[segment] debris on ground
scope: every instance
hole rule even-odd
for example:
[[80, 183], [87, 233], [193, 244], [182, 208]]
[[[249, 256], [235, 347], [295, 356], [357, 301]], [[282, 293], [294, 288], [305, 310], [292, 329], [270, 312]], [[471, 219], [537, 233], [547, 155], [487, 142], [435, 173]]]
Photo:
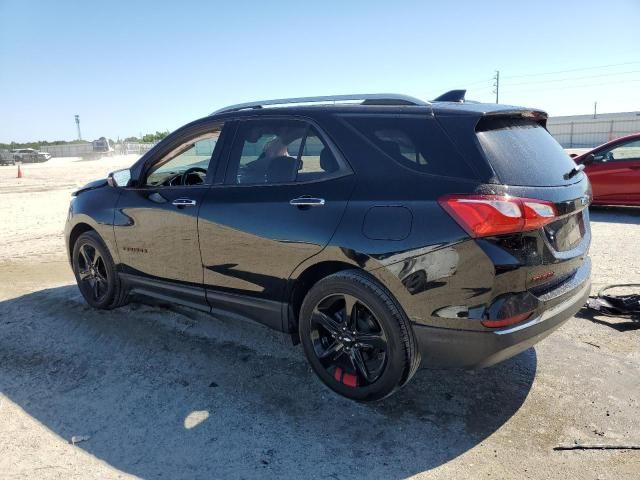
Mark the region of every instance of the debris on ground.
[[76, 444], [84, 441], [88, 441], [91, 437], [87, 435], [79, 435], [75, 436], [72, 436], [70, 442], [72, 445], [76, 445]]
[[572, 444], [560, 444], [552, 449], [558, 451], [567, 450], [640, 450], [640, 444], [612, 444], [596, 443], [592, 444], [578, 443], [577, 442]]
[[[640, 284], [615, 284], [606, 286], [599, 291], [595, 297], [590, 297], [586, 305], [587, 308], [594, 310], [604, 315], [626, 318], [636, 321], [640, 321]], [[612, 289], [635, 288], [638, 293], [624, 294], [615, 294], [611, 293]]]

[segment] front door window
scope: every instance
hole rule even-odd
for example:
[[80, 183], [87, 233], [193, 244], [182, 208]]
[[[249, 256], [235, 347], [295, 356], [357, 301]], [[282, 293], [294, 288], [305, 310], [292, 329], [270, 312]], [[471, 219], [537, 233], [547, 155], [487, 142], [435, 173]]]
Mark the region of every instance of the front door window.
[[221, 129], [216, 130], [200, 135], [190, 140], [166, 155], [151, 168], [145, 180], [145, 186], [154, 187], [165, 186], [185, 186], [201, 184], [205, 182], [209, 169], [214, 167], [210, 162], [216, 144], [219, 138]]
[[640, 140], [634, 140], [614, 147], [608, 150], [600, 152], [594, 156], [594, 161], [601, 162], [635, 160], [640, 159]]

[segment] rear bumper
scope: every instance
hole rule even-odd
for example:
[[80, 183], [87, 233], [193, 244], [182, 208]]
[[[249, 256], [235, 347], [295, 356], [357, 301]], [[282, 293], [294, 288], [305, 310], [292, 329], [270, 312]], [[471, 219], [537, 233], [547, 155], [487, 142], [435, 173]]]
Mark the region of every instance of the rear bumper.
[[479, 368], [489, 366], [505, 360], [531, 347], [546, 337], [570, 318], [585, 304], [590, 292], [591, 282], [588, 275], [587, 278], [564, 296], [561, 301], [551, 306], [536, 317], [524, 323], [498, 330], [488, 331], [475, 331], [440, 328], [414, 324], [413, 328], [419, 344], [424, 366]]

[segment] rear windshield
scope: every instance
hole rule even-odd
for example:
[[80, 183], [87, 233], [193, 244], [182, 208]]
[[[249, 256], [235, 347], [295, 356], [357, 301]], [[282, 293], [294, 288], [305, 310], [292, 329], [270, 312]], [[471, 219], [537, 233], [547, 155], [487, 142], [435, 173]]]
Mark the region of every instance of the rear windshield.
[[574, 183], [582, 179], [582, 174], [576, 175], [569, 179], [565, 179], [564, 175], [570, 172], [576, 165], [562, 148], [544, 128], [533, 120], [517, 118], [507, 118], [485, 117], [478, 124], [476, 131], [483, 152], [502, 183], [511, 185], [532, 186], [554, 186]]
[[475, 174], [458, 152], [439, 126], [434, 120], [423, 116], [376, 115], [366, 116], [349, 116], [343, 117], [347, 122], [386, 155], [407, 168], [426, 174], [464, 178], [476, 178]]

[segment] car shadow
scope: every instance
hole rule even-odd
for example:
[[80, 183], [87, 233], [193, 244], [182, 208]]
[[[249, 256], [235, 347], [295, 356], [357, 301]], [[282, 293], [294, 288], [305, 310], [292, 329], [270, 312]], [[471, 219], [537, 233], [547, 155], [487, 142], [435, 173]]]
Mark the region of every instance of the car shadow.
[[590, 206], [590, 221], [595, 222], [606, 222], [637, 225], [640, 224], [640, 207], [604, 206]]
[[76, 434], [90, 437], [76, 446], [119, 470], [145, 478], [245, 478], [249, 477], [338, 478], [402, 478], [440, 466], [479, 444], [518, 411], [529, 393], [538, 365], [533, 348], [495, 367], [476, 371], [419, 369], [412, 382], [393, 396], [377, 403], [359, 404], [341, 398], [321, 386], [307, 366], [300, 347], [292, 347], [286, 336], [249, 322], [212, 317], [194, 311], [133, 303], [113, 311], [94, 311], [84, 303], [74, 285], [39, 291], [0, 303], [0, 392], [56, 435], [68, 440]]

